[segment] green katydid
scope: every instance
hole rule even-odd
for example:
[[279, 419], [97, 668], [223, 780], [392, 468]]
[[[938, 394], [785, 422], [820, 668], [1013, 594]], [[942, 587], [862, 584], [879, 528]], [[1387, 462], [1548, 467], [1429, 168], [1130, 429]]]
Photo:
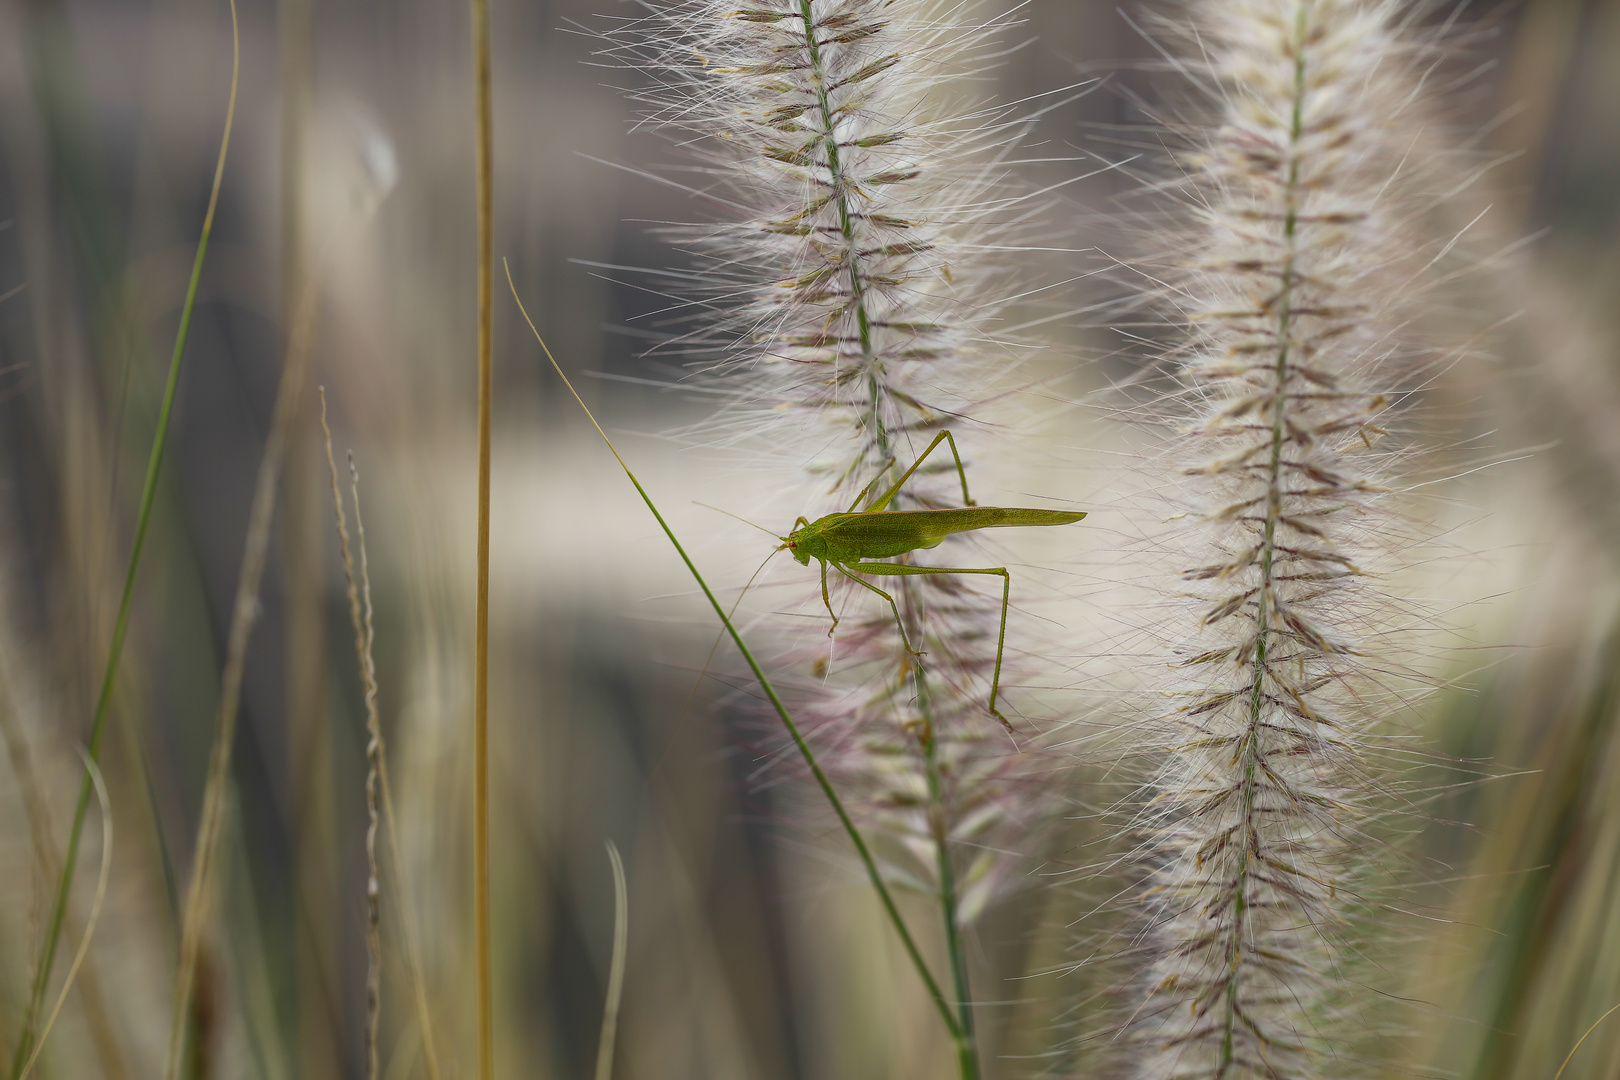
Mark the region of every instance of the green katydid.
[[[1007, 728], [1011, 725], [996, 707], [1010, 597], [1010, 574], [1006, 568], [952, 568], [866, 561], [900, 556], [915, 550], [935, 547], [952, 534], [994, 527], [1047, 526], [1075, 523], [1086, 516], [1084, 512], [977, 506], [969, 494], [965, 472], [951, 431], [943, 429], [894, 485], [863, 509], [856, 509], [872, 487], [863, 489], [846, 512], [826, 515], [812, 522], [801, 515], [790, 533], [780, 540], [802, 566], [814, 557], [820, 564], [822, 597], [832, 620], [829, 637], [840, 622], [831, 605], [827, 581], [828, 567], [882, 597], [891, 607], [905, 647], [915, 658], [923, 655], [912, 647], [893, 595], [854, 575], [897, 576], [976, 574], [999, 576], [1004, 580], [999, 632], [988, 711]], [[915, 510], [885, 509], [926, 458], [943, 442], [949, 443], [961, 484], [965, 506], [958, 508]]]

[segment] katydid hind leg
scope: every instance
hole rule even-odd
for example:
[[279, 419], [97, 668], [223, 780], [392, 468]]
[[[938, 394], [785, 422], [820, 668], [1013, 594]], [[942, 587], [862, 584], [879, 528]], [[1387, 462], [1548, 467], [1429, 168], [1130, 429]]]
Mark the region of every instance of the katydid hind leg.
[[1010, 574], [1005, 567], [985, 568], [959, 568], [925, 567], [888, 563], [858, 563], [850, 563], [847, 569], [856, 573], [880, 576], [921, 576], [951, 574], [974, 574], [999, 576], [1003, 578], [1003, 594], [999, 624], [998, 640], [994, 664], [988, 710], [1011, 733], [1012, 725], [996, 707], [999, 691], [999, 680], [1002, 667], [1007, 616], [1010, 603]]
[[1012, 725], [996, 707], [1005, 641], [1006, 624], [1010, 599], [1010, 575], [1005, 568], [1000, 568], [1003, 579], [1003, 594], [997, 647], [994, 666], [992, 684], [988, 707], [989, 711], [1003, 726], [1010, 734], [1013, 730]]
[[954, 437], [948, 429], [941, 432], [949, 444], [962, 488], [963, 505], [971, 507], [976, 505], [975, 501], [970, 496], [964, 468]]
[[957, 468], [962, 488], [964, 505], [969, 506], [976, 505], [970, 496], [963, 465], [952, 433], [947, 429], [940, 432], [913, 464], [884, 495], [865, 508], [865, 512], [881, 511], [886, 508], [905, 483], [941, 442], [948, 442]]
[[893, 457], [885, 459], [876, 476], [861, 489], [846, 511], [846, 513], [855, 513], [860, 505], [867, 497], [873, 487], [888, 469], [895, 463]]

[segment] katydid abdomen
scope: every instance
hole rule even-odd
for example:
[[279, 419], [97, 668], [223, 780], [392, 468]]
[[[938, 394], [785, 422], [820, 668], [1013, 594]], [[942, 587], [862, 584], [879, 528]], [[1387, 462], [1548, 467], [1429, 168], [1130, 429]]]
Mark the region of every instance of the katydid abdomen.
[[1081, 520], [1085, 513], [1022, 508], [966, 507], [941, 509], [842, 513], [829, 514], [790, 533], [786, 540], [794, 559], [805, 565], [811, 557], [844, 564], [862, 560], [890, 558], [916, 550], [935, 547], [952, 534], [986, 528], [1061, 525]]

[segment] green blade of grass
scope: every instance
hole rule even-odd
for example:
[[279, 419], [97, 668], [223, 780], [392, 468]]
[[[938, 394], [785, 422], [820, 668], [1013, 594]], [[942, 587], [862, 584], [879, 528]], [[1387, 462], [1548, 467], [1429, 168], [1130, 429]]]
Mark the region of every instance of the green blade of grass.
[[62, 987], [29, 1058], [21, 1070], [24, 1077], [32, 1070], [65, 1003], [75, 978], [86, 958], [107, 892], [113, 852], [113, 821], [109, 799], [104, 782], [93, 762], [86, 756], [86, 760], [100, 805], [103, 826], [101, 865], [93, 902], [78, 949], [70, 965]]
[[11, 1080], [18, 1080], [34, 1055], [35, 1033], [58, 948], [89, 804], [94, 791], [93, 773], [105, 732], [132, 606], [133, 594], [155, 499], [183, 357], [226, 164], [236, 104], [240, 66], [239, 27], [235, 0], [229, 0], [232, 25], [233, 64], [227, 110], [209, 199], [181, 312], [156, 428], [146, 470], [129, 559], [86, 752], [86, 764], [70, 830], [66, 854], [54, 894], [41, 949], [31, 983], [29, 998], [9, 1073]]
[[707, 599], [755, 677], [850, 840], [909, 959], [923, 983], [956, 1047], [959, 1059], [966, 1052], [967, 1037], [903, 919], [868, 846], [792, 716], [709, 586], [651, 499], [590, 412], [544, 342], [517, 293], [507, 265], [506, 276], [518, 308], [554, 368], [614, 456]]

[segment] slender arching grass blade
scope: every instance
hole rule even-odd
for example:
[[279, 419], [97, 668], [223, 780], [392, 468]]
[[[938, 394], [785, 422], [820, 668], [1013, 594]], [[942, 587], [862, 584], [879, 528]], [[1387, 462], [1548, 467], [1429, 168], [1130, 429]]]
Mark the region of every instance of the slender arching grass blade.
[[108, 794], [99, 771], [86, 754], [85, 759], [90, 769], [101, 811], [103, 825], [101, 865], [94, 897], [81, 940], [50, 1013], [46, 1019], [29, 1059], [23, 1066], [22, 1074], [25, 1079], [37, 1061], [72, 988], [75, 976], [86, 958], [107, 893], [113, 850], [113, 821]]
[[615, 1042], [623, 990], [628, 941], [628, 893], [623, 862], [616, 846], [608, 839], [606, 846], [612, 869], [615, 891], [615, 917], [609, 981], [604, 1006], [604, 1015], [600, 1034], [594, 1080], [612, 1080], [615, 1051]]
[[73, 817], [65, 856], [54, 894], [9, 1075], [18, 1080], [34, 1053], [35, 1033], [59, 943], [89, 804], [94, 791], [93, 770], [102, 744], [131, 611], [133, 594], [152, 512], [188, 334], [219, 197], [234, 119], [240, 67], [239, 25], [235, 0], [228, 0], [231, 15], [233, 63], [228, 103], [212, 185], [182, 309], [143, 485], [132, 543], [86, 753], [86, 764]]
[[723, 624], [773, 708], [855, 849], [888, 919], [913, 966], [925, 986], [947, 1030], [959, 1049], [966, 1042], [963, 1029], [922, 955], [878, 869], [874, 856], [790, 713], [721, 604], [649, 496], [575, 390], [546, 345], [524, 307], [506, 266], [506, 276], [515, 301], [550, 363], [612, 453]]

